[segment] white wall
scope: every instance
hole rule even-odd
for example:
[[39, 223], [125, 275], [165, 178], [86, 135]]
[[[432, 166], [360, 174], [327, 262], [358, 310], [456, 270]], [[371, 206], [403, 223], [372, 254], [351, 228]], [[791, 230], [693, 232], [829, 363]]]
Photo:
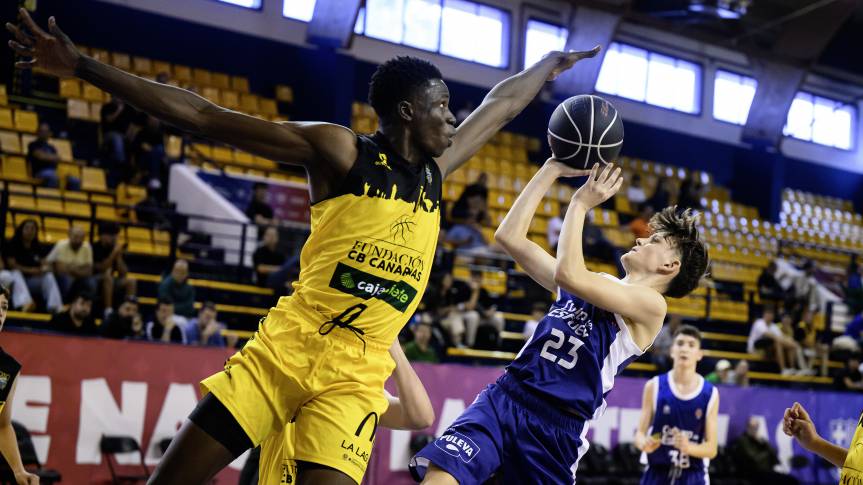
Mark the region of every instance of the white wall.
[[[623, 23], [618, 30], [618, 40], [701, 63], [704, 69], [702, 92], [702, 109], [700, 115], [688, 115], [617, 98], [613, 102], [625, 119], [730, 144], [740, 145], [741, 127], [712, 119], [712, 97], [713, 77], [717, 68], [729, 69], [745, 74], [750, 73], [746, 56], [740, 53], [643, 26]], [[423, 56], [435, 62], [447, 78], [467, 84], [489, 87], [518, 70], [522, 63], [523, 27], [529, 15], [563, 23], [569, 17], [570, 4], [553, 0], [532, 0], [528, 3], [515, 0], [482, 0], [486, 3], [506, 8], [511, 14], [510, 68], [505, 70], [480, 65], [407, 47], [363, 37], [355, 38], [352, 47], [346, 52], [360, 60], [379, 63], [399, 53], [410, 53]], [[175, 18], [296, 45], [305, 45], [305, 23], [283, 18], [281, 14], [282, 0], [264, 0], [262, 11], [249, 10], [211, 0], [99, 0]], [[787, 156], [863, 174], [863, 128], [859, 122], [854, 125], [857, 132], [852, 151], [834, 149], [792, 139], [785, 139], [780, 146], [781, 152]], [[816, 75], [807, 75], [803, 89], [848, 102], [863, 98], [863, 86], [837, 83]], [[863, 110], [863, 102], [855, 101], [859, 117]]]

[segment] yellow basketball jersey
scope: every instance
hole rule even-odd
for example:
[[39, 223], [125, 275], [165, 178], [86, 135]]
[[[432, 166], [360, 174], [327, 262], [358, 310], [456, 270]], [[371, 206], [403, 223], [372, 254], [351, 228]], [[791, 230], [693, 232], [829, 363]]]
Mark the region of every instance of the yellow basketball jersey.
[[862, 413], [853, 437], [840, 475], [840, 485], [847, 485], [863, 483], [863, 415]]
[[0, 412], [2, 412], [8, 399], [13, 387], [14, 381], [20, 372], [21, 366], [15, 359], [0, 348]]
[[311, 206], [311, 233], [301, 252], [299, 280], [294, 283], [294, 294], [280, 300], [279, 307], [292, 307], [313, 319], [324, 328], [349, 324], [363, 332], [363, 338], [388, 344], [393, 340], [416, 308], [426, 288], [437, 242], [440, 223], [440, 207], [442, 176], [436, 162], [430, 157], [420, 164], [411, 164], [395, 153], [384, 136], [379, 133], [372, 136], [358, 136], [358, 158], [339, 188], [328, 198]]

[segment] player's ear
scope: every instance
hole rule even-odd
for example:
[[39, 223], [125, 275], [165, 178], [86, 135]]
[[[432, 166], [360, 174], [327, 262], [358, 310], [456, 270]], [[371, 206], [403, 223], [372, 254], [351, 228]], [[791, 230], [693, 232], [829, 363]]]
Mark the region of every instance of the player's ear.
[[411, 102], [405, 100], [398, 103], [397, 108], [397, 112], [399, 117], [404, 121], [409, 122], [413, 120], [414, 114], [414, 108]]
[[667, 260], [661, 264], [657, 270], [659, 274], [667, 276], [676, 276], [677, 273], [679, 273], [681, 263], [679, 258], [675, 258]]

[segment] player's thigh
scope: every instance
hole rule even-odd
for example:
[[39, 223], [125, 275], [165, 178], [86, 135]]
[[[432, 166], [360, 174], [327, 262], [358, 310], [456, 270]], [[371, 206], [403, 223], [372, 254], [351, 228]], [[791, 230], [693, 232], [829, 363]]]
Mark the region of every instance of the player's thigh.
[[333, 468], [313, 463], [301, 462], [297, 462], [297, 474], [296, 483], [299, 485], [356, 485], [355, 479], [340, 471]]
[[235, 459], [235, 455], [215, 438], [192, 422], [187, 420], [171, 443], [148, 481], [148, 485], [193, 485], [206, 483], [216, 474]]
[[459, 482], [449, 473], [433, 464], [430, 464], [426, 473], [425, 478], [421, 481], [422, 485], [459, 485]]
[[231, 356], [225, 364], [224, 370], [202, 381], [202, 387], [216, 396], [240, 424], [254, 445], [258, 445], [271, 433], [281, 431], [302, 403], [308, 399], [311, 393], [310, 372], [315, 366], [314, 360], [319, 357], [322, 345], [321, 337], [309, 326], [292, 320], [289, 312], [273, 309], [268, 315], [255, 334], [240, 351]]

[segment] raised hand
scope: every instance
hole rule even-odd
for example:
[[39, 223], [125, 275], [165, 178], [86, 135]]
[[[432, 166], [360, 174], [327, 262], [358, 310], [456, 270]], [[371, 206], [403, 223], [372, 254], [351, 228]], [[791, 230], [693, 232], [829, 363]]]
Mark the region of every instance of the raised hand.
[[583, 59], [595, 57], [600, 51], [602, 46], [598, 45], [588, 51], [551, 52], [545, 56], [557, 58], [557, 64], [548, 77], [548, 81], [553, 81], [563, 72], [569, 69], [577, 62]]
[[48, 27], [50, 33], [43, 31], [32, 19], [27, 11], [21, 7], [19, 15], [27, 31], [7, 22], [5, 27], [16, 38], [7, 43], [17, 54], [33, 58], [28, 61], [19, 61], [15, 63], [16, 68], [27, 69], [38, 67], [50, 73], [60, 77], [69, 77], [75, 75], [75, 69], [82, 55], [69, 38], [59, 29], [53, 16], [49, 18]]
[[608, 164], [600, 170], [600, 164], [595, 164], [590, 171], [588, 179], [576, 192], [573, 197], [573, 200], [583, 205], [585, 209], [591, 209], [603, 203], [617, 193], [623, 182], [623, 178], [621, 174], [621, 168], [617, 167], [613, 164]]
[[545, 164], [554, 170], [558, 178], [580, 177], [589, 175], [592, 171], [584, 169], [577, 169], [563, 163], [552, 157], [546, 160]]
[[792, 407], [786, 409], [783, 419], [783, 432], [788, 436], [794, 437], [805, 449], [811, 450], [812, 445], [820, 438], [811, 419], [806, 410], [796, 401]]

